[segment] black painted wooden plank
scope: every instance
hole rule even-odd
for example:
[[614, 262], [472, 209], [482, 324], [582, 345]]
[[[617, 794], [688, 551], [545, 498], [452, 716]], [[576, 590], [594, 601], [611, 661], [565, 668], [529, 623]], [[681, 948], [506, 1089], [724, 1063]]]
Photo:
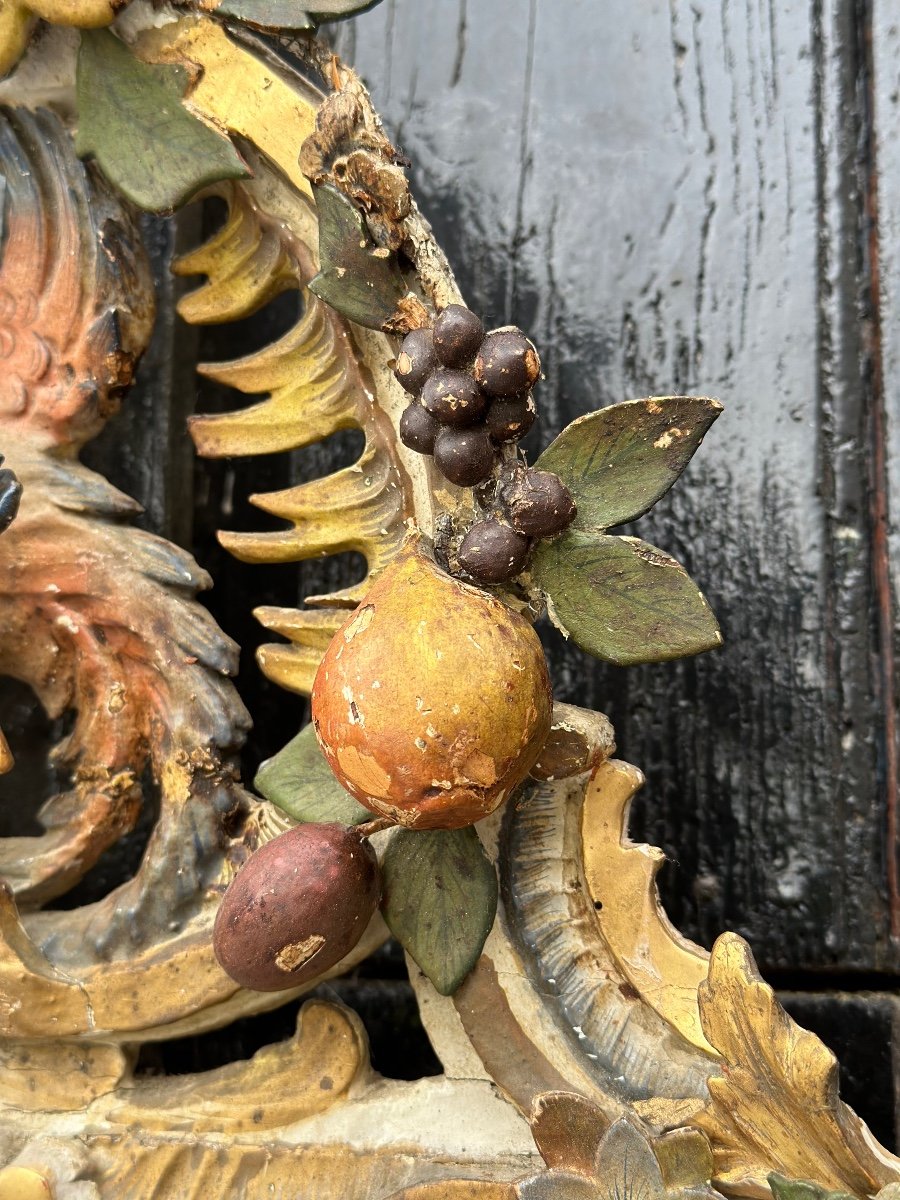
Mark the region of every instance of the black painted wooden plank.
[[888, 0], [871, 0], [866, 9], [871, 28], [867, 39], [868, 97], [874, 135], [869, 150], [869, 167], [866, 242], [870, 255], [872, 306], [878, 317], [871, 330], [874, 338], [873, 369], [877, 416], [870, 438], [874, 473], [883, 498], [873, 517], [885, 563], [877, 582], [880, 595], [879, 657], [885, 713], [883, 771], [888, 813], [885, 850], [889, 883], [893, 897], [894, 937], [900, 936], [897, 895], [900, 890], [900, 814], [900, 672], [896, 666], [900, 661], [900, 137], [900, 26], [895, 5]]
[[867, 7], [845, 0], [803, 6], [675, 0], [634, 5], [514, 0], [423, 4], [418, 0], [387, 0], [336, 32], [336, 46], [360, 67], [392, 132], [413, 161], [413, 183], [470, 300], [493, 324], [516, 320], [537, 336], [547, 367], [540, 445], [574, 415], [626, 397], [680, 390], [717, 394], [728, 407], [682, 485], [638, 526], [642, 535], [679, 555], [713, 600], [728, 639], [724, 652], [691, 662], [623, 671], [586, 667], [583, 655], [549, 635], [560, 698], [603, 708], [617, 725], [621, 752], [650, 776], [634, 831], [664, 845], [679, 865], [663, 881], [670, 912], [681, 927], [706, 943], [725, 926], [745, 933], [764, 965], [895, 970], [885, 856], [884, 726], [874, 565], [870, 444], [874, 399], [866, 320], [872, 268], [863, 247], [871, 117], [865, 102]]

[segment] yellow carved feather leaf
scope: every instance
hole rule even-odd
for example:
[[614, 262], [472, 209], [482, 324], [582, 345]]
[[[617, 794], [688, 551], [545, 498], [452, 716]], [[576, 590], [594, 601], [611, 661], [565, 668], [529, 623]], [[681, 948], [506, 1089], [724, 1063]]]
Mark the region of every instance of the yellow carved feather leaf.
[[303, 312], [293, 328], [271, 345], [236, 361], [201, 365], [200, 373], [255, 400], [240, 411], [194, 418], [190, 429], [200, 454], [213, 457], [278, 453], [312, 445], [346, 429], [360, 429], [366, 446], [356, 463], [331, 475], [271, 495], [251, 497], [257, 507], [290, 523], [290, 528], [219, 534], [223, 545], [244, 561], [290, 563], [350, 550], [364, 555], [368, 572], [358, 584], [327, 595], [306, 597], [308, 605], [331, 613], [326, 620], [285, 619], [285, 610], [259, 609], [257, 617], [289, 642], [261, 647], [257, 658], [266, 675], [290, 690], [308, 692], [325, 643], [318, 634], [326, 627], [333, 633], [341, 623], [342, 610], [356, 605], [397, 549], [413, 514], [424, 533], [432, 533], [436, 509], [459, 506], [458, 490], [435, 481], [433, 467], [401, 445], [395, 428], [409, 399], [390, 371], [397, 346], [385, 335], [351, 325], [305, 289], [318, 268], [318, 221], [310, 187], [297, 164], [298, 149], [313, 129], [322, 95], [298, 77], [287, 86], [279, 63], [260, 46], [237, 46], [215, 23], [187, 16], [158, 30], [144, 30], [132, 47], [145, 61], [189, 61], [198, 67], [185, 102], [205, 120], [253, 143], [245, 149], [254, 178], [217, 189], [229, 205], [225, 224], [204, 244], [180, 259], [177, 273], [207, 276], [203, 284], [182, 299], [178, 311], [191, 324], [224, 323], [253, 313], [278, 293], [294, 287], [302, 298]]
[[235, 190], [225, 225], [207, 243], [178, 260], [172, 267], [176, 275], [206, 274], [207, 282], [180, 300], [178, 312], [188, 322], [201, 325], [236, 320], [251, 314], [279, 293], [297, 285], [292, 260], [276, 231], [261, 222], [247, 195]]
[[[211, 457], [278, 453], [308, 446], [346, 429], [360, 429], [366, 437], [358, 461], [334, 473], [278, 492], [251, 496], [251, 503], [290, 527], [249, 532], [220, 532], [220, 542], [238, 558], [251, 563], [290, 563], [347, 551], [361, 552], [367, 562], [366, 578], [348, 589], [307, 600], [326, 611], [298, 611], [264, 608], [255, 613], [262, 623], [294, 644], [266, 644], [257, 654], [266, 675], [289, 690], [308, 693], [327, 640], [338, 628], [348, 607], [354, 606], [400, 545], [412, 504], [408, 475], [400, 459], [392, 424], [406, 397], [393, 395], [395, 412], [389, 417], [391, 393], [401, 391], [389, 374], [392, 346], [383, 335], [352, 333], [339, 316], [304, 288], [316, 269], [316, 211], [304, 197], [282, 194], [286, 220], [273, 220], [271, 204], [281, 185], [262, 161], [254, 163], [255, 181], [222, 189], [230, 210], [224, 225], [207, 243], [179, 260], [179, 274], [206, 274], [206, 282], [182, 299], [179, 312], [191, 323], [225, 322], [254, 311], [288, 286], [300, 290], [304, 311], [292, 328], [275, 342], [239, 360], [200, 366], [205, 377], [259, 399], [244, 410], [193, 418], [190, 430], [200, 454]], [[377, 406], [371, 382], [379, 375]], [[264, 195], [269, 209], [263, 213], [259, 196]]]

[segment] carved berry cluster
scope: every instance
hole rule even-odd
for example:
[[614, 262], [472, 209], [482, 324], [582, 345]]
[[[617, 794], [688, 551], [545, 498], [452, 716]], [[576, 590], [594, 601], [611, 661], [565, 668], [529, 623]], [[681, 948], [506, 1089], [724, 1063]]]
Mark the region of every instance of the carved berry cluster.
[[432, 328], [416, 328], [403, 339], [395, 369], [396, 378], [415, 398], [402, 414], [399, 430], [402, 443], [416, 452], [433, 456], [436, 465], [447, 480], [462, 487], [479, 487], [478, 499], [490, 514], [473, 525], [462, 540], [457, 556], [460, 567], [479, 582], [491, 586], [508, 582], [524, 569], [534, 539], [552, 536], [565, 530], [577, 513], [571, 494], [556, 475], [532, 469], [512, 458], [498, 471], [503, 443], [517, 442], [529, 431], [537, 416], [531, 388], [540, 377], [540, 359], [534, 345], [518, 327], [505, 327], [485, 333], [480, 318], [462, 305], [450, 304], [439, 314]]
[[414, 329], [402, 342], [395, 372], [403, 387], [417, 397], [401, 417], [400, 436], [404, 444], [421, 454], [433, 454], [436, 465], [449, 481], [466, 488], [486, 481], [492, 473], [501, 443], [520, 440], [532, 425], [537, 412], [529, 389], [540, 376], [540, 361], [535, 347], [520, 329], [509, 327], [485, 333], [480, 318], [463, 306], [452, 304], [442, 311], [431, 328]]
[[481, 584], [494, 585], [507, 582], [523, 571], [535, 540], [553, 536], [565, 530], [576, 516], [576, 506], [570, 491], [555, 474], [534, 469], [514, 460], [504, 466], [495, 485], [484, 491], [481, 500], [490, 515], [472, 525], [462, 540], [457, 555], [460, 566]]

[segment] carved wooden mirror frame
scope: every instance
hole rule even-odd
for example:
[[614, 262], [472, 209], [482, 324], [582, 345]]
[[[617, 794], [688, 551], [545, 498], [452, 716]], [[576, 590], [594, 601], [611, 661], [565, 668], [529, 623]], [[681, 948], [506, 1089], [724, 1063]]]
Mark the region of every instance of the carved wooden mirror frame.
[[[288, 452], [350, 427], [362, 430], [366, 446], [353, 468], [254, 502], [290, 525], [280, 532], [221, 534], [225, 547], [249, 562], [290, 562], [352, 548], [365, 556], [369, 574], [358, 586], [293, 609], [259, 608], [259, 621], [284, 639], [261, 650], [260, 668], [282, 687], [309, 693], [326, 647], [414, 531], [452, 568], [481, 499], [403, 444], [396, 430], [410, 398], [393, 371], [400, 338], [460, 299], [451, 270], [414, 203], [398, 159], [359, 80], [314, 38], [317, 22], [359, 5], [322, 0], [314, 17], [278, 0], [205, 0], [173, 6], [142, 0], [9, 0], [1, 7], [3, 234], [0, 274], [0, 451], [0, 672], [28, 682], [51, 715], [75, 709], [75, 724], [56, 756], [71, 768], [71, 787], [43, 807], [44, 835], [0, 843], [0, 1197], [120, 1197], [574, 1197], [637, 1193], [809, 1198], [831, 1191], [865, 1198], [899, 1186], [900, 1166], [838, 1097], [834, 1056], [782, 1011], [740, 936], [725, 933], [708, 953], [680, 936], [660, 910], [654, 880], [663, 854], [627, 839], [628, 806], [643, 779], [637, 768], [613, 759], [613, 732], [603, 716], [556, 706], [557, 759], [476, 827], [499, 884], [499, 911], [461, 975], [439, 989], [443, 960], [410, 967], [423, 1021], [446, 1073], [408, 1084], [372, 1072], [362, 1023], [347, 1009], [315, 999], [303, 1007], [294, 1039], [212, 1072], [153, 1080], [130, 1073], [139, 1044], [211, 1029], [306, 991], [241, 989], [217, 964], [211, 935], [223, 892], [249, 853], [301, 822], [361, 818], [320, 801], [328, 789], [311, 735], [269, 771], [267, 800], [242, 790], [235, 765], [249, 720], [232, 683], [237, 649], [194, 598], [210, 579], [185, 551], [130, 524], [135, 503], [78, 462], [79, 450], [115, 411], [153, 328], [154, 292], [134, 213], [216, 194], [228, 208], [222, 228], [177, 263], [179, 273], [205, 276], [178, 308], [189, 324], [229, 323], [290, 288], [303, 292], [303, 313], [289, 333], [251, 357], [199, 369], [253, 398], [242, 411], [192, 421], [191, 436], [203, 456]], [[665, 398], [621, 406], [592, 431], [614, 471], [625, 469], [608, 446], [624, 442], [646, 490], [596, 528], [611, 550], [677, 581], [667, 595], [676, 608], [688, 579], [668, 556], [604, 533], [670, 487], [719, 410], [712, 401]], [[160, 814], [137, 875], [99, 903], [62, 911], [42, 907], [68, 890], [136, 820], [147, 778], [159, 789]], [[686, 608], [686, 625], [665, 652], [693, 652], [717, 641], [713, 618]], [[351, 952], [317, 980], [347, 971], [389, 935], [377, 912]], [[532, 617], [540, 565], [503, 595], [509, 604]], [[576, 601], [547, 587], [561, 623], [578, 621]], [[370, 830], [382, 861], [402, 830]], [[575, 640], [603, 637], [572, 625]], [[0, 767], [13, 767], [0, 736]]]

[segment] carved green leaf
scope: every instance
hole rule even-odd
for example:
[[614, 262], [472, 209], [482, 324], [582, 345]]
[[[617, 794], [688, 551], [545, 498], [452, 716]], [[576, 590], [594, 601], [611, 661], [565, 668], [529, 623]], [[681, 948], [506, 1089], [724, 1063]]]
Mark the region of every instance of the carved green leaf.
[[319, 249], [320, 271], [309, 283], [310, 290], [352, 322], [380, 330], [395, 313], [398, 303], [408, 292], [392, 252], [376, 247], [365, 226], [362, 216], [353, 203], [330, 185], [314, 186], [319, 219]]
[[214, 10], [221, 15], [235, 18], [253, 27], [267, 30], [284, 29], [295, 30], [315, 28], [318, 24], [351, 17], [375, 6], [381, 0], [312, 0], [311, 10], [297, 0], [220, 0]]
[[373, 814], [362, 806], [339, 784], [318, 745], [312, 725], [308, 725], [276, 754], [261, 765], [253, 784], [261, 795], [297, 821], [326, 823], [333, 822], [354, 825], [373, 819]]
[[498, 894], [496, 873], [473, 827], [456, 830], [414, 831], [400, 828], [392, 837], [382, 863], [384, 887], [382, 911], [389, 928], [443, 996], [451, 994], [458, 988], [477, 960], [494, 921]]
[[723, 409], [717, 400], [707, 398], [675, 396], [636, 400], [614, 405], [577, 419], [562, 432], [536, 462], [536, 468], [557, 474], [571, 491], [579, 508], [573, 528], [603, 530], [632, 520], [648, 510], [675, 482], [700, 444], [707, 430]]
[[791, 1179], [773, 1171], [767, 1177], [775, 1200], [855, 1200], [850, 1194], [840, 1191], [832, 1191], [817, 1183], [805, 1180]]
[[191, 114], [180, 104], [188, 83], [187, 71], [178, 66], [145, 64], [133, 56], [126, 46], [108, 30], [82, 30], [77, 70], [77, 95], [79, 119], [76, 149], [80, 157], [95, 156], [104, 173], [123, 194], [144, 209], [160, 212], [174, 209], [201, 188], [219, 179], [246, 177], [249, 171], [232, 144]]
[[548, 596], [548, 607], [552, 621], [582, 648], [599, 658], [624, 665], [671, 659], [712, 649], [722, 643], [718, 625], [709, 605], [680, 564], [665, 553], [636, 538], [587, 533], [573, 528], [555, 540], [540, 542], [533, 559], [533, 574]]
[[253, 27], [267, 30], [282, 29], [297, 30], [315, 28], [316, 23], [298, 0], [219, 0], [215, 10], [220, 15], [235, 18]]
[[333, 20], [338, 20], [357, 15], [376, 6], [381, 0], [312, 0], [310, 7], [314, 20], [320, 23]]

